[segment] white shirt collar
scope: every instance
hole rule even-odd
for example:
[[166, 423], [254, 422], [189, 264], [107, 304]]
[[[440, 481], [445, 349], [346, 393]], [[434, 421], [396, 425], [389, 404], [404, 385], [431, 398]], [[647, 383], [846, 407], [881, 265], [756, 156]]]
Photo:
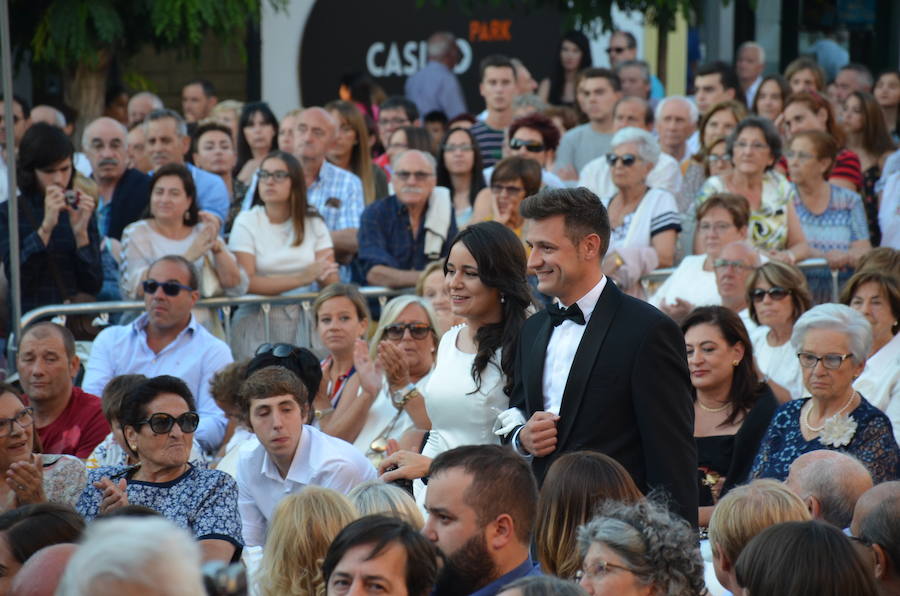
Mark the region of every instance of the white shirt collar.
[[[132, 323], [133, 330], [139, 334], [144, 333], [146, 336], [146, 328], [149, 323], [149, 315], [145, 312]], [[192, 335], [197, 332], [198, 324], [194, 316], [192, 312], [187, 326], [179, 333], [179, 337], [189, 331]]]
[[260, 472], [264, 476], [279, 482], [291, 482], [306, 485], [312, 481], [313, 471], [310, 463], [311, 449], [311, 427], [303, 425], [301, 429], [301, 433], [297, 448], [286, 476], [283, 479], [275, 463], [261, 444], [264, 454]]
[[[585, 322], [589, 321], [591, 315], [605, 287], [607, 280], [606, 275], [601, 275], [601, 278], [597, 284], [583, 296], [575, 302], [581, 310], [585, 318]], [[560, 306], [567, 308], [561, 301], [559, 301]]]

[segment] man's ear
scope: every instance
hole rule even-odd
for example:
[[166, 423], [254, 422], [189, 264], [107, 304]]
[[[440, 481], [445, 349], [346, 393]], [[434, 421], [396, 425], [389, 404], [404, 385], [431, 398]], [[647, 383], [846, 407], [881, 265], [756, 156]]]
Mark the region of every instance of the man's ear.
[[878, 544], [872, 544], [871, 548], [874, 556], [874, 575], [877, 580], [882, 581], [887, 579], [890, 562], [882, 546]]
[[191, 147], [191, 139], [190, 135], [186, 135], [181, 138], [182, 146], [181, 155], [185, 155], [190, 151]]
[[502, 549], [511, 542], [516, 540], [514, 521], [509, 514], [501, 514], [492, 522], [487, 527], [486, 541], [488, 545], [489, 550], [493, 551]]
[[581, 249], [586, 261], [593, 261], [599, 259], [601, 249], [603, 248], [603, 242], [598, 234], [587, 234], [581, 241]]
[[813, 519], [819, 519], [821, 511], [821, 504], [815, 496], [809, 495], [804, 500], [811, 515]]
[[80, 364], [80, 360], [78, 356], [73, 354], [72, 359], [71, 357], [69, 368], [70, 366], [70, 378], [75, 378], [79, 371]]

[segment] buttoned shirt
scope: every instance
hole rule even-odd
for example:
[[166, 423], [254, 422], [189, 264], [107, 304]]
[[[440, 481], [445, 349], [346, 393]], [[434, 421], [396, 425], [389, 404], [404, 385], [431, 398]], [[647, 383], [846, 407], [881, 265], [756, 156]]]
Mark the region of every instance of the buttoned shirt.
[[163, 375], [172, 375], [184, 381], [193, 394], [201, 420], [193, 438], [207, 451], [214, 451], [222, 441], [227, 422], [224, 414], [215, 403], [210, 391], [210, 380], [214, 374], [234, 360], [227, 344], [211, 334], [191, 316], [189, 323], [174, 340], [157, 353], [152, 350], [147, 343], [147, 332], [148, 317], [146, 313], [128, 325], [111, 326], [101, 332], [94, 341], [82, 386], [86, 392], [100, 395], [107, 384], [113, 377], [124, 374], [142, 374], [148, 377]]
[[224, 231], [224, 223], [226, 222], [231, 201], [225, 184], [221, 177], [201, 169], [187, 162], [185, 165], [191, 173], [196, 187], [198, 209], [214, 213], [223, 224], [222, 228]]
[[297, 448], [286, 476], [282, 477], [275, 463], [269, 456], [264, 446], [257, 441], [255, 447], [247, 445], [241, 449], [237, 472], [237, 480], [239, 493], [238, 504], [243, 526], [243, 538], [247, 546], [264, 545], [268, 521], [272, 516], [275, 508], [284, 496], [300, 492], [308, 485], [320, 486], [346, 494], [357, 485], [377, 477], [376, 470], [366, 457], [350, 444], [307, 425], [303, 425]]

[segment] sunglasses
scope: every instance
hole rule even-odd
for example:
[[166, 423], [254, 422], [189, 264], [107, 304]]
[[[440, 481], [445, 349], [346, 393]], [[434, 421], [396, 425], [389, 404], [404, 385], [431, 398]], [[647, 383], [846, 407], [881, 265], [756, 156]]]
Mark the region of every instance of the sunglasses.
[[285, 343], [278, 343], [274, 344], [268, 343], [262, 343], [257, 349], [254, 356], [266, 355], [270, 354], [278, 358], [286, 358], [291, 356], [300, 349], [293, 345]]
[[385, 327], [384, 332], [385, 337], [390, 340], [395, 341], [401, 340], [404, 336], [406, 330], [408, 329], [412, 338], [419, 340], [426, 338], [432, 330], [431, 326], [425, 323], [408, 323], [404, 324], [396, 323]]
[[621, 47], [610, 47], [606, 49], [606, 53], [609, 54], [620, 54], [626, 51], [629, 48]]
[[419, 171], [414, 172], [406, 171], [397, 171], [393, 174], [398, 180], [405, 181], [413, 177], [417, 182], [422, 182], [435, 175], [431, 172]]
[[180, 429], [184, 433], [193, 433], [197, 428], [199, 424], [199, 415], [195, 412], [186, 412], [176, 418], [166, 413], [155, 413], [148, 418], [139, 422], [138, 425], [147, 424], [153, 433], [158, 434], [165, 434], [171, 431], [172, 427], [177, 423]]
[[778, 301], [782, 300], [793, 292], [790, 290], [776, 286], [766, 290], [759, 288], [755, 289], [750, 292], [750, 296], [754, 302], [759, 303], [763, 301], [767, 293], [771, 299]]
[[545, 150], [544, 144], [534, 141], [527, 141], [519, 139], [513, 139], [509, 141], [509, 148], [515, 150], [525, 148], [528, 152], [537, 153]]
[[810, 353], [801, 352], [797, 354], [800, 365], [804, 368], [814, 368], [820, 360], [825, 368], [831, 370], [835, 370], [840, 368], [844, 360], [851, 357], [853, 354], [827, 354], [823, 356], [817, 356]]
[[190, 287], [174, 281], [159, 282], [152, 279], [148, 279], [142, 282], [142, 287], [145, 294], [150, 295], [155, 294], [158, 288], [162, 287], [164, 294], [168, 296], [176, 296], [183, 290], [190, 292], [194, 291], [194, 289]]
[[606, 156], [606, 160], [610, 167], [614, 167], [619, 160], [621, 160], [623, 166], [628, 167], [632, 166], [639, 158], [633, 154], [628, 153], [620, 156], [613, 153], [608, 153]]

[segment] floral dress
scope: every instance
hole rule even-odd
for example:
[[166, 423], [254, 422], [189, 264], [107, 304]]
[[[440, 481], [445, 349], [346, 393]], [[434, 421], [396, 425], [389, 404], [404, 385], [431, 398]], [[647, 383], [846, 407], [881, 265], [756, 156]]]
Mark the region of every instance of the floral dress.
[[[69, 455], [45, 454], [41, 456], [43, 462], [42, 471], [44, 493], [47, 501], [54, 503], [75, 506], [85, 486], [86, 480], [86, 473], [84, 464], [78, 458]], [[17, 507], [15, 492], [9, 491], [6, 502], [0, 503], [0, 511], [8, 511]]]
[[794, 400], [780, 406], [774, 416], [754, 461], [750, 478], [772, 478], [783, 481], [787, 478], [791, 463], [804, 453], [824, 449], [837, 450], [856, 457], [869, 469], [875, 484], [900, 479], [900, 450], [894, 438], [891, 423], [885, 414], [861, 397], [860, 403], [848, 416], [856, 425], [854, 432], [846, 429], [838, 442], [849, 441], [839, 447], [823, 444], [821, 435], [808, 442], [802, 435], [800, 418], [802, 406], [811, 398]]

